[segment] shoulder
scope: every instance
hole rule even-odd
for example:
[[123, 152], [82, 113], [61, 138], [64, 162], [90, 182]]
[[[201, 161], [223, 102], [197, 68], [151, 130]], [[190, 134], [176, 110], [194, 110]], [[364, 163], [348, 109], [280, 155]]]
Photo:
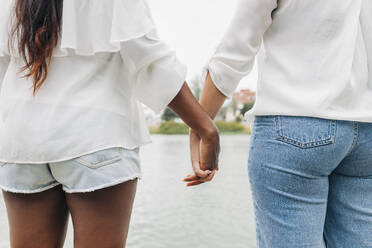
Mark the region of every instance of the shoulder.
[[91, 55], [100, 52], [112, 52], [120, 50], [120, 42], [130, 40], [144, 35], [153, 30], [155, 26], [149, 10], [147, 4], [146, 0], [64, 0], [61, 41], [61, 49], [73, 49], [79, 55]]

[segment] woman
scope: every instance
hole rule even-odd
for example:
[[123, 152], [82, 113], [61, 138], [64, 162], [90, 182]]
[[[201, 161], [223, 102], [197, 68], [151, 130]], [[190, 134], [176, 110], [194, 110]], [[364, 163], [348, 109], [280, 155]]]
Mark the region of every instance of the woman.
[[[231, 25], [205, 70], [206, 80], [200, 103], [213, 119], [226, 98], [231, 96], [242, 77], [249, 73], [262, 43], [262, 49], [258, 57], [259, 69], [259, 79], [255, 107], [246, 115], [254, 119], [249, 154], [248, 166], [257, 226], [257, 243], [259, 248], [322, 247], [323, 236], [328, 247], [346, 248], [353, 247], [372, 247], [371, 231], [372, 227], [372, 110], [372, 77], [371, 73], [372, 39], [371, 1], [351, 0], [308, 1], [290, 0], [242, 0]], [[199, 144], [197, 132], [191, 131], [192, 156], [197, 157]], [[186, 178], [188, 185], [201, 184], [195, 174]]]
[[[197, 102], [184, 82], [186, 70], [166, 44], [157, 37], [155, 27], [145, 2], [138, 0], [15, 0], [2, 1], [0, 16], [0, 82], [2, 82], [0, 102], [0, 186], [3, 192], [9, 218], [11, 247], [63, 247], [69, 211], [71, 213], [74, 229], [74, 247], [124, 247], [128, 229], [137, 180], [141, 175], [139, 162], [138, 147], [150, 141], [139, 100], [158, 113], [168, 105], [203, 138], [200, 161], [203, 166], [214, 168], [217, 160], [219, 145], [218, 132], [212, 120]], [[197, 169], [196, 173], [207, 181], [212, 179], [214, 172]]]

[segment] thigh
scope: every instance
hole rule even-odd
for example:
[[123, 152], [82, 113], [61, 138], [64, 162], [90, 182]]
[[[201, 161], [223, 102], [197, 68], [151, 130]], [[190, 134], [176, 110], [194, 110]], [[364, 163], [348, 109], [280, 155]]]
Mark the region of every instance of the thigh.
[[12, 248], [21, 248], [25, 247], [32, 248], [39, 248], [62, 247], [65, 239], [67, 227], [68, 211], [64, 193], [60, 185], [53, 188], [39, 193], [30, 194], [3, 192], [4, 199], [6, 204], [10, 228], [10, 238]]
[[257, 240], [259, 248], [306, 248], [320, 248], [323, 240], [323, 229], [326, 212], [328, 189], [328, 178], [324, 177], [314, 178], [284, 170], [278, 170], [279, 164], [259, 163], [254, 161], [250, 161], [249, 166], [249, 174], [255, 214], [256, 220]]
[[71, 213], [74, 229], [74, 243], [76, 248], [83, 247], [118, 248], [126, 247], [125, 246], [129, 226], [132, 207], [136, 191], [137, 180], [132, 180], [121, 184], [87, 193], [67, 193], [66, 196], [68, 205]]
[[334, 173], [330, 178], [330, 186], [326, 221], [325, 228], [325, 237], [329, 248], [348, 248], [353, 247], [368, 248], [372, 248], [372, 195], [371, 191], [372, 187], [372, 176], [368, 177], [358, 177], [338, 174]]
[[[257, 229], [258, 248], [287, 248], [298, 247], [317, 248], [322, 247], [323, 237], [323, 230], [327, 206], [328, 188], [328, 176], [336, 167], [342, 156], [342, 152], [347, 151], [346, 146], [341, 148], [334, 142], [336, 134], [334, 121], [323, 119], [303, 117], [267, 116], [256, 118], [253, 126], [248, 164], [249, 175], [255, 210]], [[339, 150], [340, 154], [335, 153]]]
[[372, 190], [372, 123], [356, 123], [356, 138], [349, 154], [330, 177], [330, 185], [325, 234], [329, 247], [343, 248], [354, 247], [372, 248]]

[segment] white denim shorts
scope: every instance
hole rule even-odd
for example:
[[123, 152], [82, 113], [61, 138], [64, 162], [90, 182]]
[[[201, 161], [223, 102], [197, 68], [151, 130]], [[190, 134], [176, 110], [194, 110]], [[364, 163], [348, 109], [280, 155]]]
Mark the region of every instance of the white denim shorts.
[[68, 193], [79, 193], [88, 192], [112, 186], [141, 177], [141, 172], [139, 156], [139, 148], [132, 150], [116, 147], [103, 150], [69, 160], [60, 162], [44, 164], [17, 164], [0, 162], [0, 189], [15, 193], [38, 193], [52, 188], [58, 185], [62, 185], [63, 190]]

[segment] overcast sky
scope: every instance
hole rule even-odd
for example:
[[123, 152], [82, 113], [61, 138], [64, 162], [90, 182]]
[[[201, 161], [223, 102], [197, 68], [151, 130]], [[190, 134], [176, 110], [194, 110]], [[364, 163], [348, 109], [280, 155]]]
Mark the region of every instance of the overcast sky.
[[[148, 0], [159, 31], [160, 36], [164, 40], [176, 50], [178, 57], [189, 67], [188, 79], [193, 78], [196, 74], [200, 73], [201, 69], [211, 55], [218, 44], [226, 29], [232, 17], [236, 7], [237, 0]], [[242, 81], [239, 88], [245, 88], [256, 89], [257, 75], [256, 68], [252, 73]]]

